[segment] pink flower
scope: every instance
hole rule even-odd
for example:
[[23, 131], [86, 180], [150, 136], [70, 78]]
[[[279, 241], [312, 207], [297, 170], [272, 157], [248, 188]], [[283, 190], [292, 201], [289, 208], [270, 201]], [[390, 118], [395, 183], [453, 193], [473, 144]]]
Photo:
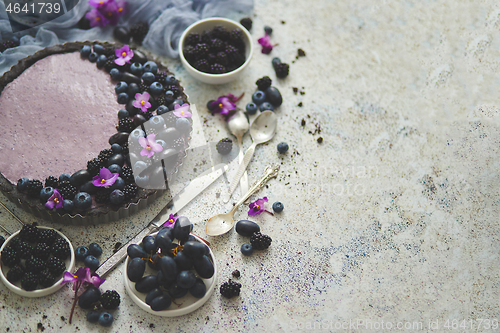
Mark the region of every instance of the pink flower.
[[118, 6], [116, 2], [114, 1], [108, 1], [108, 3], [102, 6], [99, 10], [104, 17], [108, 20], [111, 25], [116, 25], [121, 14], [120, 14]]
[[273, 45], [271, 44], [269, 35], [265, 34], [265, 36], [261, 38], [258, 39], [258, 43], [262, 46], [262, 48], [261, 52], [265, 54], [269, 54], [272, 50], [273, 49]]
[[96, 9], [92, 9], [91, 11], [87, 12], [85, 16], [90, 22], [90, 26], [93, 27], [97, 26], [104, 27], [109, 23], [107, 19]]
[[175, 216], [172, 214], [171, 213], [168, 219], [162, 226], [165, 227], [173, 227], [173, 226], [178, 218], [178, 216]]
[[265, 207], [265, 203], [268, 202], [268, 198], [266, 197], [261, 198], [263, 199], [257, 199], [256, 201], [249, 204], [249, 208], [250, 208], [248, 212], [249, 215], [256, 215], [260, 214], [265, 211], [266, 211]]
[[96, 8], [99, 8], [107, 4], [113, 0], [89, 0], [89, 5]]
[[94, 285], [94, 287], [99, 288], [99, 286], [105, 282], [107, 280], [103, 278], [102, 278], [97, 274], [96, 273], [92, 273], [90, 276], [90, 284]]
[[210, 105], [212, 114], [213, 113], [218, 113], [222, 115], [226, 116], [226, 120], [228, 120], [231, 112], [232, 111], [236, 109], [236, 105], [235, 103], [241, 99], [244, 95], [244, 93], [243, 93], [238, 97], [234, 96], [233, 94], [229, 93], [228, 95], [224, 95], [217, 98], [217, 100], [213, 101]]
[[126, 62], [127, 63], [130, 63], [134, 55], [133, 50], [130, 49], [128, 45], [124, 45], [122, 48], [118, 49], [115, 50], [115, 54], [117, 58], [116, 60], [115, 58], [115, 63], [120, 66], [124, 66]]
[[114, 184], [119, 175], [118, 173], [114, 173], [110, 172], [107, 168], [101, 168], [99, 172], [99, 175], [94, 176], [93, 179], [93, 185], [97, 187], [108, 187]]
[[151, 103], [149, 101], [150, 96], [149, 93], [145, 92], [143, 94], [137, 93], [136, 92], [135, 99], [133, 102], [133, 106], [137, 108], [141, 109], [142, 112], [147, 112], [150, 107], [151, 107]]
[[91, 278], [90, 268], [85, 268], [81, 267], [73, 274], [67, 271], [64, 274], [62, 284], [68, 283], [69, 282], [73, 282], [73, 290], [76, 291], [84, 282], [88, 283], [92, 283]]
[[53, 192], [52, 196], [49, 198], [45, 204], [45, 208], [46, 207], [49, 209], [54, 209], [54, 208], [58, 209], [63, 207], [63, 199], [61, 195], [57, 189], [54, 189]]
[[192, 116], [192, 115], [189, 111], [189, 104], [186, 103], [181, 106], [177, 104], [174, 106], [174, 110], [173, 113], [175, 116], [180, 117], [187, 118]]
[[140, 153], [141, 156], [147, 156], [148, 158], [152, 157], [155, 153], [161, 152], [163, 149], [163, 147], [155, 141], [155, 134], [151, 134], [146, 137], [147, 138], [141, 137], [138, 140], [139, 144], [143, 147], [143, 149]]

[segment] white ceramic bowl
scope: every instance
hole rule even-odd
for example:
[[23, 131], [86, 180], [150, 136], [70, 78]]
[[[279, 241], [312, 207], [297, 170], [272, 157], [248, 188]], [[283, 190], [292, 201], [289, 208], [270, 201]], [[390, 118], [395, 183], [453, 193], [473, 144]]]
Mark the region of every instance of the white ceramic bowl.
[[[63, 286], [62, 282], [63, 278], [62, 278], [55, 282], [55, 284], [50, 287], [31, 291], [27, 291], [21, 288], [20, 280], [16, 284], [12, 284], [6, 277], [8, 272], [11, 269], [2, 263], [1, 262], [0, 278], [5, 285], [12, 291], [17, 294], [26, 297], [40, 297], [49, 295], [57, 291]], [[73, 272], [75, 265], [75, 256], [73, 247], [71, 243], [67, 237], [56, 229], [54, 229], [58, 234], [60, 236], [68, 242], [70, 249], [71, 253], [69, 258], [65, 260], [66, 267], [66, 271]], [[0, 249], [0, 253], [19, 233], [19, 230], [6, 239], [6, 240]], [[40, 229], [52, 229], [52, 228], [41, 226], [36, 226]]]
[[[179, 55], [182, 63], [187, 72], [196, 79], [205, 83], [212, 84], [223, 84], [234, 80], [241, 76], [242, 73], [249, 63], [253, 53], [253, 45], [251, 36], [247, 30], [240, 24], [231, 20], [223, 18], [208, 18], [194, 23], [185, 30], [181, 36], [179, 42]], [[221, 74], [211, 74], [202, 72], [191, 66], [184, 56], [183, 51], [185, 38], [191, 33], [201, 33], [212, 28], [217, 25], [221, 25], [230, 30], [238, 28], [243, 32], [243, 37], [245, 45], [245, 56], [246, 62], [238, 68], [230, 72]]]
[[[209, 279], [202, 279], [206, 286], [206, 294], [200, 299], [193, 297], [189, 292], [186, 296], [174, 300], [169, 308], [169, 309], [161, 311], [154, 311], [145, 301], [147, 294], [138, 292], [135, 288], [135, 283], [129, 280], [127, 274], [127, 268], [130, 258], [127, 256], [124, 267], [124, 280], [126, 291], [135, 303], [142, 309], [147, 312], [158, 316], [169, 317], [176, 317], [190, 313], [196, 310], [200, 307], [210, 298], [213, 293], [216, 282], [217, 272], [217, 268], [214, 255], [210, 248], [208, 245], [210, 257], [214, 267], [214, 275]], [[156, 272], [147, 265], [144, 276], [156, 273]], [[195, 236], [196, 239], [202, 243], [204, 243], [199, 237]], [[157, 235], [154, 232], [152, 236]]]

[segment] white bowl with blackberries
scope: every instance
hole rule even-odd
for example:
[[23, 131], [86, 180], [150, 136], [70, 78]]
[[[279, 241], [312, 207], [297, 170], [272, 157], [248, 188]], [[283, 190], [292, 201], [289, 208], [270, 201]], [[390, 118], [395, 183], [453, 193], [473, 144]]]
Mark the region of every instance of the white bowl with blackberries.
[[127, 249], [128, 254], [124, 267], [124, 280], [127, 292], [134, 302], [142, 309], [154, 315], [169, 317], [180, 316], [194, 311], [200, 307], [210, 298], [214, 291], [216, 282], [217, 269], [214, 255], [205, 241], [199, 237], [192, 234], [193, 225], [187, 217], [179, 216], [172, 226], [162, 228], [157, 232], [145, 237], [140, 244], [131, 244]]
[[41, 297], [54, 293], [62, 287], [63, 275], [65, 271], [73, 271], [75, 264], [75, 256], [73, 248], [68, 238], [56, 229], [42, 226], [38, 226], [34, 223], [24, 225], [21, 230], [14, 233], [5, 240], [0, 249], [0, 257], [1, 261], [0, 278], [7, 288], [19, 295], [27, 297]]
[[187, 28], [181, 36], [179, 43], [179, 55], [182, 63], [187, 72], [196, 79], [205, 83], [212, 84], [223, 84], [232, 81], [240, 76], [249, 63], [253, 53], [253, 46], [251, 36], [248, 31], [240, 24], [234, 21], [223, 18], [209, 18], [198, 21]]

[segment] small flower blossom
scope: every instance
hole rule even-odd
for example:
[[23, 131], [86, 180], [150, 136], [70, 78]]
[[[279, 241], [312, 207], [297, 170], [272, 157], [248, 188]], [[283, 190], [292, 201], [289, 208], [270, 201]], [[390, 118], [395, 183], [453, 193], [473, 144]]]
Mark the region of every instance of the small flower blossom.
[[98, 175], [94, 176], [93, 179], [93, 185], [97, 187], [108, 187], [114, 184], [119, 175], [118, 173], [113, 173], [108, 170], [110, 169], [105, 168], [101, 168]]
[[64, 273], [63, 280], [60, 284], [64, 284], [69, 282], [73, 282], [73, 290], [76, 291], [84, 282], [88, 283], [92, 283], [90, 270], [88, 267], [86, 268], [81, 267], [73, 274], [67, 271]]
[[156, 142], [155, 138], [156, 134], [149, 134], [146, 138], [142, 137], [141, 136], [138, 140], [139, 144], [143, 147], [143, 149], [140, 153], [141, 156], [145, 156], [148, 158], [152, 157], [155, 153], [162, 152], [163, 148], [160, 144]]
[[260, 214], [265, 211], [267, 211], [265, 208], [265, 203], [268, 202], [268, 198], [266, 197], [261, 198], [263, 199], [258, 199], [254, 202], [252, 202], [249, 204], [249, 208], [250, 208], [248, 212], [249, 215], [256, 215]]
[[114, 60], [115, 63], [120, 66], [124, 66], [126, 62], [127, 63], [130, 63], [132, 58], [133, 58], [134, 54], [133, 52], [128, 45], [124, 45], [123, 47], [115, 50], [115, 54], [117, 58], [117, 59]]
[[183, 106], [176, 104], [174, 107], [174, 109], [173, 114], [178, 117], [187, 118], [191, 117], [192, 115], [189, 111], [189, 104], [186, 103], [182, 105]]
[[90, 22], [91, 23], [89, 23], [91, 27], [95, 27], [97, 26], [104, 27], [108, 24], [108, 20], [96, 9], [92, 9], [91, 11], [87, 12], [85, 16]]
[[173, 227], [173, 226], [178, 218], [178, 216], [175, 216], [172, 214], [171, 213], [168, 219], [163, 225], [163, 227]]
[[214, 101], [210, 105], [212, 113], [217, 113], [222, 115], [226, 117], [226, 120], [230, 118], [230, 116], [235, 113], [233, 112], [236, 108], [236, 102], [240, 100], [244, 96], [244, 92], [238, 97], [234, 96], [233, 94], [229, 93], [228, 95], [224, 95], [219, 97]]
[[127, 12], [127, 2], [124, 0], [116, 0], [115, 2], [118, 13], [120, 16], [126, 14]]
[[151, 103], [149, 101], [150, 96], [149, 93], [145, 92], [143, 94], [139, 93], [136, 93], [135, 98], [135, 100], [133, 102], [133, 106], [137, 108], [141, 109], [142, 112], [147, 112], [150, 107], [151, 107]]
[[104, 6], [108, 4], [108, 3], [113, 0], [89, 0], [89, 5], [95, 8], [99, 8]]
[[258, 39], [258, 43], [262, 46], [262, 48], [261, 52], [265, 54], [269, 54], [272, 50], [273, 49], [273, 45], [271, 44], [269, 35], [266, 33], [264, 37]]
[[96, 273], [92, 273], [90, 276], [90, 282], [93, 286], [97, 288], [107, 280], [103, 278], [102, 278], [97, 274]]
[[61, 195], [57, 189], [54, 189], [53, 192], [52, 196], [49, 198], [45, 204], [45, 208], [46, 207], [49, 209], [55, 209], [53, 208], [59, 209], [63, 207], [63, 199]]
[[109, 24], [113, 25], [117, 25], [120, 15], [119, 9], [117, 3], [114, 1], [109, 1], [108, 3], [103, 6], [99, 10], [104, 17], [108, 20]]

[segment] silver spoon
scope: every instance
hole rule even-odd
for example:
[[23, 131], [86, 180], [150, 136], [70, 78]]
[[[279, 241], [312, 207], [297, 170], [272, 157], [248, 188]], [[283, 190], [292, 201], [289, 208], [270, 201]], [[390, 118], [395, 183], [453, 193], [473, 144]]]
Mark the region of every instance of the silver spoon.
[[244, 173], [249, 163], [253, 156], [255, 149], [257, 145], [268, 141], [274, 136], [276, 132], [277, 122], [277, 118], [274, 112], [268, 110], [263, 112], [258, 116], [254, 120], [250, 127], [250, 134], [252, 138], [253, 143], [246, 152], [237, 172], [230, 186], [229, 195], [225, 202], [227, 203], [230, 199], [232, 194], [237, 186], [240, 179]]
[[256, 181], [249, 191], [243, 196], [241, 200], [236, 203], [232, 209], [228, 213], [224, 214], [219, 214], [214, 216], [207, 221], [205, 229], [206, 234], [210, 236], [218, 236], [226, 233], [233, 228], [234, 221], [233, 216], [236, 211], [240, 205], [244, 202], [253, 194], [258, 190], [263, 187], [266, 182], [272, 178], [276, 177], [280, 168], [280, 165], [276, 163], [267, 166], [263, 175], [260, 179]]
[[[238, 110], [229, 120], [227, 124], [230, 131], [237, 139], [239, 151], [238, 159], [240, 164], [242, 162], [244, 154], [243, 155], [242, 139], [245, 133], [249, 130], [250, 126], [248, 119], [244, 112]], [[245, 171], [240, 181], [241, 193], [246, 193], [248, 190], [248, 175], [246, 171]]]

